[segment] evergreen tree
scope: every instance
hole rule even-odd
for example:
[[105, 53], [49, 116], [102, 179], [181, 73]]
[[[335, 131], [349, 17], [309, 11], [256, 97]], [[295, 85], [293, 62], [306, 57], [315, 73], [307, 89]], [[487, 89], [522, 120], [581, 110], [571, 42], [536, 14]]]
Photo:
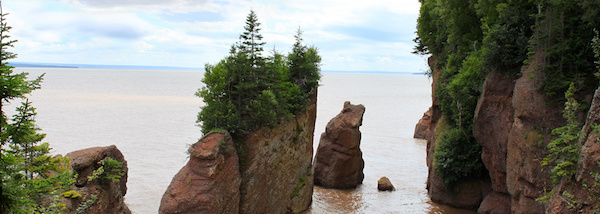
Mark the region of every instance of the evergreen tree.
[[250, 67], [256, 67], [264, 65], [264, 59], [262, 58], [263, 46], [267, 43], [262, 41], [263, 37], [260, 33], [261, 28], [260, 27], [261, 23], [259, 23], [256, 13], [252, 9], [246, 19], [245, 33], [244, 31], [240, 36], [239, 52], [246, 53], [248, 60]]
[[320, 67], [319, 67], [321, 60], [320, 56], [318, 56], [318, 50], [314, 47], [308, 47], [302, 43], [302, 30], [298, 29], [295, 37], [296, 41], [293, 46], [292, 51], [288, 56], [288, 58], [290, 65], [290, 75], [291, 81], [300, 87], [305, 93], [309, 93], [312, 89], [316, 87], [320, 78]]
[[[65, 162], [60, 158], [52, 158], [49, 154], [50, 148], [48, 143], [40, 143], [46, 135], [38, 133], [39, 129], [35, 124], [35, 110], [27, 99], [17, 110], [17, 114], [12, 117], [10, 122], [5, 114], [3, 107], [11, 101], [18, 98], [23, 98], [32, 91], [39, 88], [43, 75], [33, 80], [27, 80], [28, 73], [13, 74], [13, 67], [8, 65], [8, 60], [16, 57], [16, 55], [8, 51], [8, 47], [13, 47], [14, 40], [10, 40], [8, 33], [11, 27], [7, 25], [4, 14], [0, 3], [0, 88], [2, 88], [0, 95], [1, 128], [0, 135], [0, 173], [2, 193], [0, 197], [0, 213], [31, 213], [48, 211], [47, 207], [38, 204], [41, 199], [54, 191], [58, 191], [67, 186], [71, 185], [72, 177], [66, 168], [69, 164]], [[50, 170], [55, 172], [55, 176], [49, 177]]]
[[[206, 64], [206, 71], [203, 81], [206, 85], [195, 94], [202, 98], [205, 104], [198, 116], [197, 122], [201, 123], [203, 133], [207, 133], [214, 129], [224, 129], [235, 135], [245, 133], [263, 127], [276, 125], [283, 118], [293, 117], [293, 113], [303, 108], [309, 93], [318, 86], [320, 57], [315, 47], [308, 48], [301, 44], [302, 40], [300, 34], [296, 36], [297, 42], [293, 51], [286, 57], [274, 50], [271, 57], [262, 57], [264, 43], [260, 34], [260, 24], [254, 11], [250, 11], [246, 21], [245, 31], [240, 35], [240, 41], [232, 47], [228, 56], [215, 65]], [[290, 60], [295, 60], [291, 65]]]

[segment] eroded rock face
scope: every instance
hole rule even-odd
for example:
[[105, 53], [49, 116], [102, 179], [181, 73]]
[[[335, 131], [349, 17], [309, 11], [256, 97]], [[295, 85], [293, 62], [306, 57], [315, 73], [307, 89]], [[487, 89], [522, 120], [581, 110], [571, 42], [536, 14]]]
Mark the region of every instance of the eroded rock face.
[[239, 213], [240, 190], [241, 176], [240, 178], [238, 156], [231, 137], [228, 133], [221, 133], [215, 132], [205, 136], [189, 148], [190, 157], [188, 162], [174, 177], [162, 198], [159, 213], [164, 214], [187, 213]]
[[312, 202], [313, 184], [312, 162], [313, 152], [313, 140], [316, 117], [316, 94], [313, 95], [304, 112], [296, 114], [294, 118], [286, 119], [275, 127], [271, 128], [266, 127], [247, 135], [243, 145], [244, 154], [239, 154], [244, 163], [240, 166], [242, 175], [240, 209], [240, 213], [300, 213], [307, 210]]
[[475, 112], [473, 134], [482, 147], [481, 159], [489, 173], [491, 183], [491, 187], [494, 193], [487, 196], [482, 203], [478, 213], [510, 213], [511, 202], [506, 185], [506, 181], [507, 167], [506, 162], [508, 139], [514, 120], [512, 101], [513, 91], [515, 84], [516, 76], [508, 76], [499, 72], [494, 72], [489, 74], [484, 83], [482, 94]]
[[562, 116], [562, 107], [559, 105], [551, 105], [546, 102], [544, 92], [540, 91], [538, 85], [541, 80], [541, 76], [540, 72], [528, 72], [534, 68], [529, 68], [524, 72], [522, 77], [518, 79], [515, 85], [512, 102], [514, 110], [514, 118], [512, 126], [508, 136], [507, 154], [506, 163], [507, 169], [506, 182], [507, 190], [511, 198], [511, 211], [514, 213], [544, 213], [545, 208], [543, 204], [534, 200], [542, 195], [544, 189], [550, 190], [552, 186], [548, 167], [542, 166], [541, 162], [546, 154], [546, 145], [551, 141], [551, 137], [546, 134], [551, 132], [551, 130], [564, 125], [566, 122]]
[[363, 114], [366, 108], [362, 105], [353, 105], [346, 101], [342, 112], [332, 119], [326, 126], [326, 131], [322, 134], [315, 158], [314, 175], [315, 173], [315, 184], [324, 187], [344, 189], [353, 188], [362, 183], [364, 176], [363, 172], [364, 164], [360, 147], [361, 133], [358, 128], [362, 125]]
[[414, 135], [413, 138], [422, 139], [427, 139], [430, 134], [431, 136], [431, 128], [430, 130], [432, 120], [433, 108], [434, 107], [430, 107], [424, 114], [423, 116], [418, 122], [415, 127]]
[[[127, 162], [122, 154], [115, 145], [104, 147], [95, 147], [71, 152], [66, 155], [71, 161], [71, 166], [74, 172], [78, 173], [78, 178], [75, 185], [74, 190], [82, 195], [82, 198], [69, 199], [65, 198], [60, 200], [67, 205], [67, 212], [74, 212], [84, 202], [92, 199], [92, 195], [97, 195], [96, 202], [84, 211], [85, 213], [96, 214], [127, 214], [131, 212], [124, 202], [124, 197], [126, 193], [127, 189], [126, 185], [128, 168], [127, 167]], [[92, 175], [93, 171], [101, 166], [101, 162], [109, 157], [122, 163], [122, 170], [123, 174], [118, 182], [107, 181], [98, 179], [89, 182], [88, 176]]]

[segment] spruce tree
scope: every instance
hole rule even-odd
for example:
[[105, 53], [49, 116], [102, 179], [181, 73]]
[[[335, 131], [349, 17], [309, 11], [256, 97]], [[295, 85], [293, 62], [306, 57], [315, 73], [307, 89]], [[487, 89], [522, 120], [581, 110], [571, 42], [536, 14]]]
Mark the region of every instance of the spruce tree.
[[320, 65], [321, 59], [318, 54], [318, 50], [314, 47], [308, 47], [302, 43], [302, 30], [298, 29], [295, 37], [296, 41], [293, 46], [292, 51], [289, 53], [288, 58], [290, 66], [290, 72], [289, 70], [291, 81], [300, 87], [305, 94], [309, 94], [312, 90], [318, 86], [318, 82], [320, 78]]
[[[232, 46], [228, 56], [215, 65], [206, 64], [204, 80], [205, 86], [195, 94], [202, 98], [205, 104], [198, 116], [197, 122], [202, 124], [202, 132], [207, 133], [214, 129], [225, 129], [234, 135], [243, 134], [256, 129], [275, 125], [283, 118], [289, 118], [304, 107], [307, 97], [305, 91], [312, 91], [312, 88], [318, 86], [320, 58], [317, 53], [316, 48], [308, 48], [301, 44], [301, 36], [297, 35], [297, 51], [300, 58], [293, 58], [299, 62], [292, 65], [288, 62], [291, 56], [285, 57], [274, 49], [272, 57], [263, 57], [263, 48], [265, 44], [260, 33], [260, 24], [254, 11], [250, 11], [245, 23], [244, 31], [240, 36], [240, 41]], [[290, 73], [293, 68], [300, 77], [292, 77]], [[306, 90], [302, 90], [299, 86], [300, 81]]]
[[256, 67], [264, 65], [264, 60], [262, 56], [263, 46], [267, 43], [262, 41], [263, 37], [260, 33], [261, 28], [260, 27], [261, 23], [259, 23], [256, 13], [252, 9], [247, 17], [246, 21], [245, 31], [240, 36], [240, 45], [239, 43], [240, 52], [244, 53], [247, 55], [250, 67]]
[[[41, 130], [35, 125], [35, 110], [27, 99], [16, 109], [17, 113], [9, 120], [3, 109], [7, 104], [15, 99], [23, 98], [32, 91], [39, 88], [43, 75], [28, 81], [28, 73], [13, 73], [13, 67], [8, 64], [8, 60], [15, 58], [17, 55], [7, 50], [12, 47], [16, 40], [10, 40], [8, 33], [11, 28], [6, 22], [6, 14], [2, 12], [2, 7], [0, 2], [0, 88], [2, 88], [0, 95], [0, 109], [1, 115], [0, 128], [0, 173], [2, 193], [0, 197], [0, 213], [29, 213], [50, 211], [48, 207], [38, 204], [42, 198], [71, 184], [72, 178], [69, 171], [63, 166], [69, 166], [60, 158], [52, 158], [49, 154], [50, 148], [48, 143], [41, 143], [45, 135], [37, 132]], [[55, 176], [49, 177], [50, 170], [55, 171]]]

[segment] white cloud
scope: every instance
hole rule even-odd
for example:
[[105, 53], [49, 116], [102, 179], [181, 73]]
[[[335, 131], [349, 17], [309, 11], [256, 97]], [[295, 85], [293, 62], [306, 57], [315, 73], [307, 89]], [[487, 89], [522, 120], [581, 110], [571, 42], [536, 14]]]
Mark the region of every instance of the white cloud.
[[11, 35], [19, 40], [14, 51], [19, 54], [19, 61], [33, 61], [67, 63], [159, 65], [201, 67], [206, 63], [214, 63], [225, 56], [242, 31], [247, 13], [251, 8], [257, 12], [264, 38], [267, 43], [266, 51], [274, 46], [281, 51], [287, 52], [294, 41], [293, 35], [300, 26], [304, 32], [304, 41], [319, 48], [324, 63], [323, 70], [372, 70], [395, 71], [406, 68], [420, 69], [426, 65], [420, 57], [409, 54], [412, 50], [416, 19], [420, 5], [418, 0], [326, 0], [308, 0], [304, 1], [288, 0], [275, 1], [257, 0], [111, 0], [18, 0], [4, 3], [4, 8], [12, 14], [8, 17], [9, 25], [14, 27]]

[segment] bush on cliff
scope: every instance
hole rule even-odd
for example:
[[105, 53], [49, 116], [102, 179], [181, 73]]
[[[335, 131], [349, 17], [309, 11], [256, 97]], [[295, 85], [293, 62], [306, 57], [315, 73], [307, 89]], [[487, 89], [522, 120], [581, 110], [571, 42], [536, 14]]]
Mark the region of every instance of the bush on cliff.
[[437, 146], [434, 154], [435, 160], [434, 165], [436, 171], [443, 181], [446, 187], [450, 187], [463, 180], [480, 178], [483, 173], [483, 165], [479, 157], [481, 156], [481, 147], [470, 134], [458, 128], [453, 128], [441, 135], [437, 142]]
[[205, 85], [195, 94], [203, 99], [204, 105], [199, 113], [197, 122], [201, 124], [202, 130], [205, 134], [216, 128], [226, 130], [233, 135], [245, 133], [266, 126], [274, 126], [283, 118], [290, 118], [298, 111], [303, 109], [309, 96], [316, 91], [320, 77], [320, 63], [321, 59], [316, 48], [302, 45], [302, 32], [298, 30], [295, 43], [292, 50], [287, 57], [274, 50], [271, 56], [263, 57], [263, 46], [265, 45], [260, 34], [260, 24], [254, 11], [250, 11], [246, 21], [245, 31], [240, 36], [240, 41], [231, 47], [229, 55], [215, 65], [208, 64], [204, 67], [206, 71], [202, 81]]

